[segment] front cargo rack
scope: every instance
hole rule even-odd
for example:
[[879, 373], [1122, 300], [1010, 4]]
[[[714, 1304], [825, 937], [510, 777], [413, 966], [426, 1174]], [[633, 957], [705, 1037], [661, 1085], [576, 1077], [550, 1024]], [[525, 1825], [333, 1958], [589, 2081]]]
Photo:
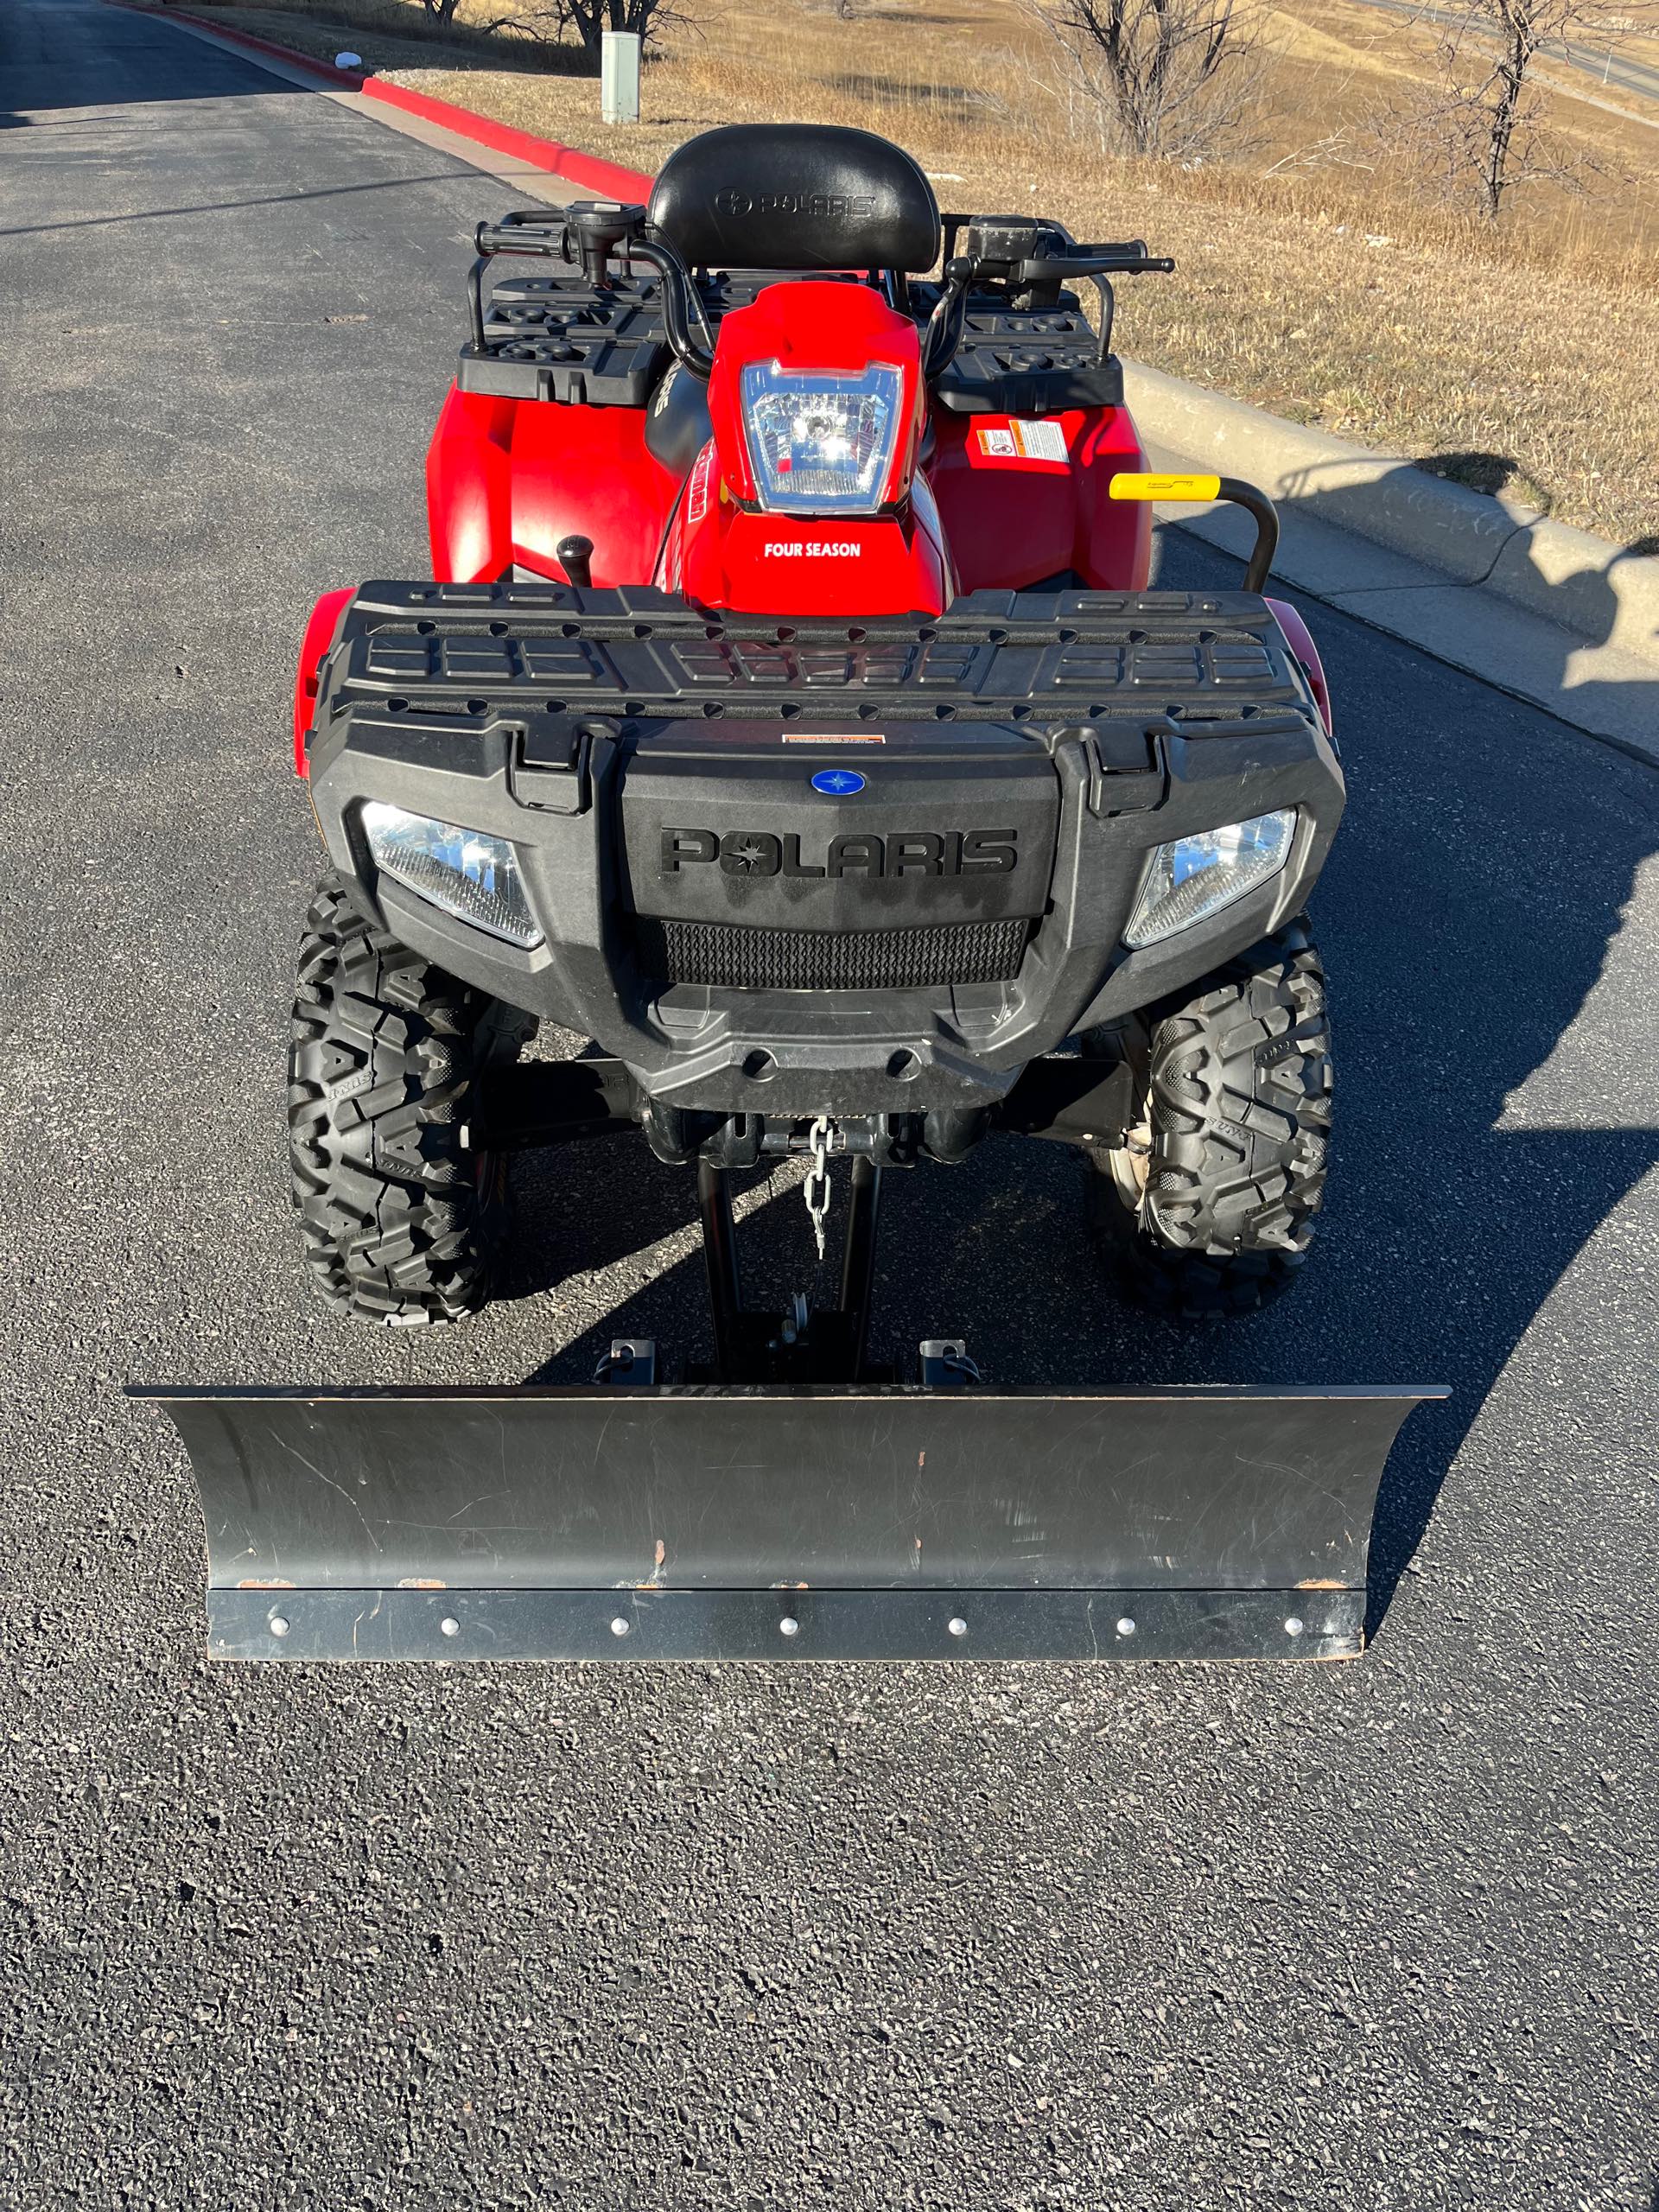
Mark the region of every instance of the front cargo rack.
[[939, 616], [873, 617], [856, 623], [713, 613], [652, 588], [589, 588], [551, 583], [435, 584], [378, 582], [363, 585], [346, 612], [332, 659], [324, 714], [372, 704], [412, 716], [486, 692], [492, 706], [554, 715], [793, 721], [821, 715], [871, 723], [888, 720], [1059, 724], [1082, 721], [1176, 725], [1195, 737], [1244, 727], [1264, 739], [1278, 726], [1302, 732], [1318, 720], [1311, 692], [1268, 603], [1248, 592], [979, 591], [958, 599]]

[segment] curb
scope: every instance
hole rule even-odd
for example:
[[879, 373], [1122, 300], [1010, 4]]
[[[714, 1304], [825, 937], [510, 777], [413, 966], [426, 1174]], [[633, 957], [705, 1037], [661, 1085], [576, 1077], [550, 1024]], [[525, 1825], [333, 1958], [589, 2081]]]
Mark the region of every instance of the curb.
[[1659, 663], [1659, 558], [1625, 553], [1610, 540], [1550, 520], [1539, 512], [1436, 478], [1400, 454], [1392, 455], [1326, 435], [1160, 372], [1126, 361], [1126, 397], [1143, 437], [1196, 461], [1223, 461], [1227, 473], [1245, 476], [1288, 508], [1421, 562], [1455, 583], [1479, 588], [1594, 643]]
[[632, 200], [647, 195], [652, 180], [640, 172], [509, 125], [365, 72], [346, 71], [287, 46], [177, 8], [147, 6], [140, 0], [106, 0], [106, 3], [188, 26], [230, 45], [267, 54], [318, 79], [320, 83], [391, 105], [494, 152], [607, 195]]

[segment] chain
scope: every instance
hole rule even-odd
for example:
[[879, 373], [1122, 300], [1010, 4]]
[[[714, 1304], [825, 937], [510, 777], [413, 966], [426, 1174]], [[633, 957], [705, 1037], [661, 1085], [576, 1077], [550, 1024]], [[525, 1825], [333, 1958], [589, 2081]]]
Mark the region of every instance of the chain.
[[826, 1250], [826, 1224], [830, 1207], [830, 1189], [829, 1170], [829, 1141], [831, 1125], [828, 1117], [821, 1114], [811, 1124], [808, 1138], [811, 1162], [804, 1186], [806, 1205], [812, 1224], [819, 1263], [823, 1262]]

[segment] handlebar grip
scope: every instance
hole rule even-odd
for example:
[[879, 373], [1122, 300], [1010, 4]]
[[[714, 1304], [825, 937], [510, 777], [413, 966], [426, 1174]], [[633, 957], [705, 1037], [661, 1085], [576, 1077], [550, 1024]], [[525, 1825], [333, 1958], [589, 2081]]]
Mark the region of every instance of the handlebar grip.
[[475, 251], [486, 258], [505, 251], [563, 258], [564, 225], [561, 221], [554, 230], [550, 218], [547, 228], [533, 229], [527, 224], [522, 226], [505, 222], [499, 224], [479, 223], [474, 233]]

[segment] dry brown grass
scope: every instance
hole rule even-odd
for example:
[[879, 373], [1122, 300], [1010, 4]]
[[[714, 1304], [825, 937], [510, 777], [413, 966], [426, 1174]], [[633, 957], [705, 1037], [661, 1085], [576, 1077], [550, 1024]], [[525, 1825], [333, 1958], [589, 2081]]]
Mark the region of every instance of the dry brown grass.
[[[463, 28], [442, 44], [425, 36], [416, 0], [289, 0], [283, 10], [226, 8], [237, 22], [327, 55], [351, 43], [385, 73], [433, 94], [648, 170], [687, 137], [719, 121], [767, 118], [855, 123], [902, 141], [938, 175], [941, 200], [963, 207], [1044, 207], [1083, 235], [1141, 234], [1179, 259], [1178, 276], [1125, 284], [1119, 313], [1122, 342], [1136, 357], [1341, 435], [1421, 457], [1483, 454], [1512, 464], [1510, 484], [1565, 518], [1629, 543], [1659, 531], [1659, 131], [1577, 99], [1556, 102], [1557, 125], [1579, 135], [1616, 174], [1586, 197], [1541, 188], [1500, 237], [1450, 212], [1374, 148], [1369, 119], [1425, 66], [1410, 27], [1351, 0], [1289, 0], [1274, 11], [1276, 52], [1264, 84], [1258, 143], [1243, 156], [1193, 170], [1116, 161], [1065, 135], [1061, 111], [1036, 88], [1042, 54], [1011, 0], [857, 0], [851, 22], [806, 0], [730, 1], [645, 73], [646, 123], [627, 130], [601, 125], [594, 80], [568, 73], [572, 60], [480, 32], [507, 0], [463, 0]], [[1339, 132], [1335, 160], [1300, 167], [1303, 151]]]

